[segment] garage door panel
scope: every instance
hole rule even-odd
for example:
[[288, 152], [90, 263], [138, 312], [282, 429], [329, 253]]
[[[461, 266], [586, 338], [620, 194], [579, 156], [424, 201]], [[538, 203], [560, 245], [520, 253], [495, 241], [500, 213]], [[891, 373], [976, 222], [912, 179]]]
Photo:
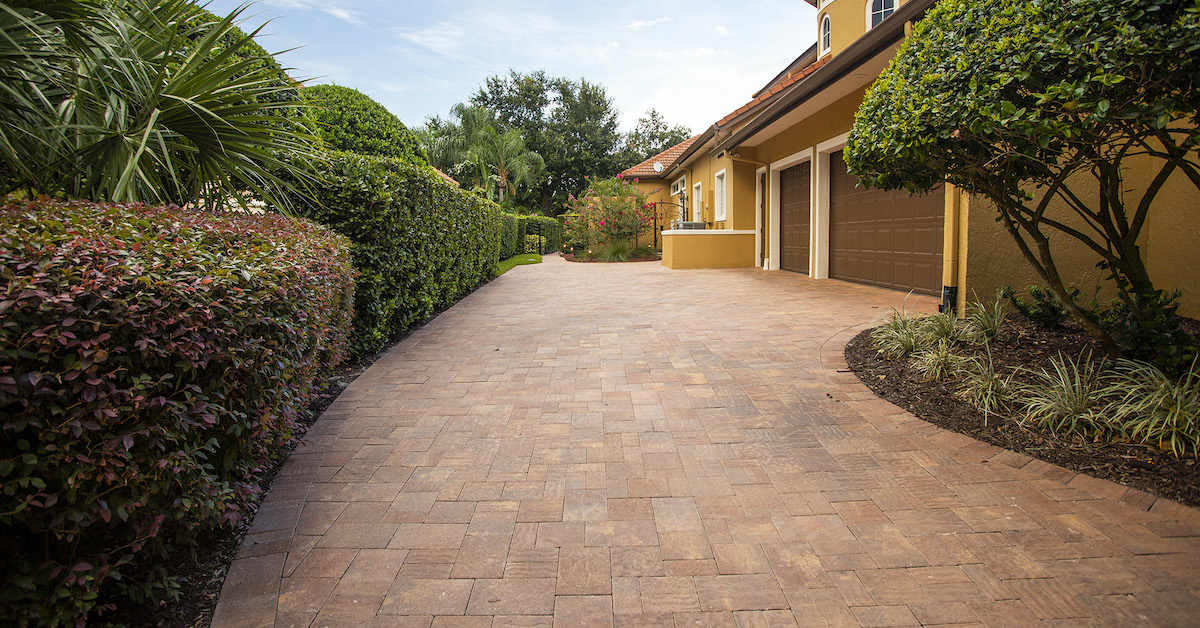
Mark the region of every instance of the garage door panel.
[[809, 273], [810, 237], [810, 164], [806, 162], [781, 171], [779, 176], [780, 190], [780, 238], [781, 254], [780, 267], [785, 270]]
[[930, 294], [940, 294], [941, 276], [944, 202], [939, 188], [926, 197], [916, 197], [900, 192], [870, 190], [857, 186], [857, 178], [847, 173], [841, 153], [837, 152], [830, 157], [830, 276], [834, 278]]

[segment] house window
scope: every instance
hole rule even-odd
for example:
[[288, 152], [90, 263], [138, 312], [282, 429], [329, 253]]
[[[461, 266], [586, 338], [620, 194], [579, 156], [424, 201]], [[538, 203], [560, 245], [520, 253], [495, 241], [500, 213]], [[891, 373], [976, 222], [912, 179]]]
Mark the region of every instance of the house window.
[[693, 185], [692, 204], [693, 215], [692, 220], [695, 222], [700, 222], [703, 220], [702, 213], [702, 205], [701, 201], [702, 187], [700, 181]]
[[870, 0], [868, 7], [869, 11], [868, 20], [868, 30], [878, 25], [895, 11], [896, 5], [896, 0]]
[[822, 54], [829, 52], [831, 47], [831, 21], [829, 16], [825, 15], [822, 19], [821, 24], [821, 50]]
[[715, 175], [714, 182], [714, 221], [722, 221], [726, 220], [726, 183], [725, 170], [721, 170]]
[[670, 190], [670, 195], [674, 196], [686, 190], [686, 175], [679, 178], [672, 182]]

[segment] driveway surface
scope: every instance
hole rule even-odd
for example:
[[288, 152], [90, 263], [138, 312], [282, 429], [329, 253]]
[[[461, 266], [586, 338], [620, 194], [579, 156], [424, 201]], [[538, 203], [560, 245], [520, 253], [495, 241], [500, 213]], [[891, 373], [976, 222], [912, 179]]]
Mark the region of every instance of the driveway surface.
[[[743, 270], [670, 271], [658, 264], [573, 264], [551, 256], [541, 265], [519, 267], [474, 293], [399, 344], [352, 383], [317, 423], [277, 477], [225, 581], [214, 626], [894, 626], [939, 624], [1026, 625], [1196, 625], [1200, 612], [1200, 511], [993, 447], [931, 425], [873, 396], [846, 368], [841, 349], [856, 332], [906, 299], [902, 293], [778, 272]], [[908, 297], [909, 310], [933, 311], [932, 299]]]

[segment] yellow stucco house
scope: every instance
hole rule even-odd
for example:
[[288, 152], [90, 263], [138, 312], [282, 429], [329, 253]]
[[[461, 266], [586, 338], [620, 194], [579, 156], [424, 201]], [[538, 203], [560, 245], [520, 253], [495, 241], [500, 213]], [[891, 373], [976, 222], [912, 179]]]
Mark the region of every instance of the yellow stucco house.
[[[911, 28], [937, 0], [806, 0], [816, 8], [816, 43], [769, 81], [750, 101], [696, 136], [623, 172], [659, 203], [663, 263], [671, 268], [755, 267], [796, 272], [815, 278], [849, 281], [943, 297], [943, 303], [961, 311], [967, 300], [989, 300], [999, 288], [1042, 283], [997, 222], [990, 202], [947, 186], [925, 196], [863, 188], [847, 170], [841, 153], [866, 90], [890, 62]], [[1190, 208], [1200, 204], [1196, 192], [1179, 177], [1158, 195], [1141, 243], [1150, 272], [1159, 287], [1184, 290], [1179, 314], [1200, 318], [1200, 220]], [[1060, 258], [1060, 267], [1071, 271], [1068, 282], [1091, 294], [1103, 277], [1090, 253], [1080, 248]], [[1128, 180], [1136, 184], [1140, 173], [1130, 173]]]

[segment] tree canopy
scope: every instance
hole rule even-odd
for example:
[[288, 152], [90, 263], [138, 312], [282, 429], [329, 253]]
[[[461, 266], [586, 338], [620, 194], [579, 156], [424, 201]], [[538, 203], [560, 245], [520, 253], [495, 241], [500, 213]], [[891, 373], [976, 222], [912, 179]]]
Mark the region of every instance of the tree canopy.
[[[1172, 299], [1152, 285], [1137, 243], [1156, 194], [1173, 174], [1180, 173], [1200, 189], [1200, 170], [1196, 150], [1200, 143], [1200, 0], [1156, 0], [1097, 2], [1086, 0], [943, 0], [917, 25], [893, 61], [867, 93], [850, 135], [846, 153], [848, 165], [870, 185], [924, 192], [944, 180], [992, 200], [1018, 248], [1079, 321], [1112, 353], [1131, 353], [1128, 346], [1118, 346], [1119, 328], [1152, 329]], [[1057, 245], [1064, 238], [1084, 243], [1113, 275], [1125, 315], [1106, 326], [1105, 313], [1091, 312], [1071, 299], [1055, 261]], [[1139, 190], [1123, 181], [1133, 159], [1155, 162], [1148, 184]]]
[[356, 89], [335, 85], [326, 84], [303, 87], [301, 94], [308, 105], [307, 114], [314, 123], [314, 133], [323, 140], [329, 149], [404, 159], [418, 159], [425, 162], [425, 155], [418, 140], [397, 117], [380, 104]]
[[618, 150], [622, 141], [617, 122], [618, 112], [603, 86], [586, 80], [550, 77], [540, 70], [526, 75], [511, 70], [508, 77], [490, 76], [471, 99], [471, 104], [488, 108], [495, 112], [502, 130], [520, 130], [528, 149], [541, 155], [545, 162], [546, 176], [543, 182], [531, 189], [528, 200], [547, 214], [560, 210], [570, 194], [580, 190], [587, 176], [610, 177], [620, 170]]
[[620, 166], [622, 170], [637, 164], [691, 137], [692, 133], [688, 127], [681, 125], [670, 126], [659, 111], [652, 108], [639, 118], [636, 126], [625, 138], [621, 153]]

